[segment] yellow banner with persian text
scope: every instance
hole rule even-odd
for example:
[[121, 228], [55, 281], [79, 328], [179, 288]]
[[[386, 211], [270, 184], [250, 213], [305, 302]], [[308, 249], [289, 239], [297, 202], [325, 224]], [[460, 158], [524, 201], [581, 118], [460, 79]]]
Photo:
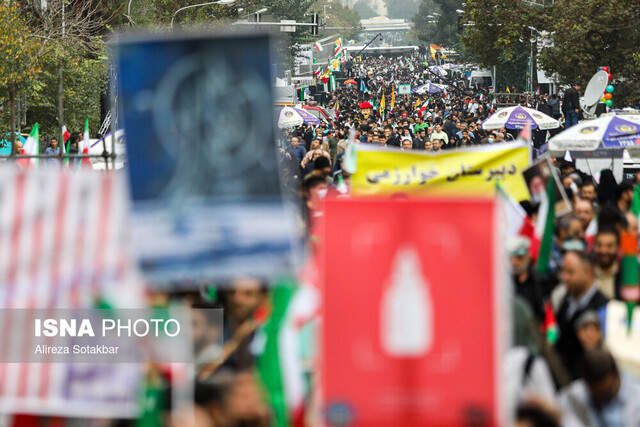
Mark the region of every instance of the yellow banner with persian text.
[[353, 196], [370, 196], [404, 194], [415, 196], [461, 197], [493, 197], [497, 181], [516, 202], [530, 197], [522, 172], [530, 166], [530, 150], [528, 145], [521, 143], [509, 143], [443, 151], [439, 153], [429, 153], [416, 150], [404, 151], [393, 149], [385, 149], [358, 143], [357, 152], [356, 172], [351, 176]]

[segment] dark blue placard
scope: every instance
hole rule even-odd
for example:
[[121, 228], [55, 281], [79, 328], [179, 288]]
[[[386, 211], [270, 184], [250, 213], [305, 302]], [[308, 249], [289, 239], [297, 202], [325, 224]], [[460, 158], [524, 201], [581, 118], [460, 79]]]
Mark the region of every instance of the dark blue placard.
[[273, 108], [270, 66], [270, 39], [266, 35], [198, 36], [122, 39], [115, 45], [119, 78], [119, 98], [127, 141], [128, 166], [133, 204], [133, 228], [134, 246], [144, 272], [153, 283], [166, 284], [178, 281], [223, 281], [241, 274], [270, 278], [291, 272], [294, 263], [292, 254], [299, 252], [293, 210], [282, 200], [273, 124]]

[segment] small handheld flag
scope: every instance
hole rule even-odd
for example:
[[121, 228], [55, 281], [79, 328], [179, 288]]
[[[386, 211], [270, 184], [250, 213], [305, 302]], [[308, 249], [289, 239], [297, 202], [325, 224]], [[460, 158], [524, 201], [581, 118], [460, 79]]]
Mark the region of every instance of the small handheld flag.
[[637, 238], [629, 232], [623, 231], [621, 235], [621, 247], [622, 251], [621, 266], [621, 270], [622, 286], [620, 290], [622, 298], [626, 303], [628, 311], [627, 316], [627, 322], [628, 330], [631, 329], [632, 314], [635, 307], [640, 301], [640, 273], [639, 275], [640, 266], [638, 260], [637, 248], [638, 242]]

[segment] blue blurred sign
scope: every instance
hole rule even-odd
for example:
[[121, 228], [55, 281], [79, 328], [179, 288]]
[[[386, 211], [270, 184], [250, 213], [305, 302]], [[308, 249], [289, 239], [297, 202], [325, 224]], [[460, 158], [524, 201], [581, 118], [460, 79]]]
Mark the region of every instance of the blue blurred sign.
[[[0, 140], [0, 155], [4, 156], [8, 156], [11, 155], [11, 151], [10, 133], [8, 133], [4, 135], [5, 139]], [[27, 140], [17, 132], [15, 134], [15, 141], [19, 141], [23, 143]]]
[[251, 275], [267, 279], [291, 272], [294, 266], [294, 254], [300, 253], [294, 210], [282, 197], [273, 128], [270, 62], [270, 40], [265, 34], [228, 36], [200, 36], [122, 39], [116, 44], [119, 73], [119, 94], [126, 135], [133, 210], [134, 246], [144, 272], [153, 283], [160, 286], [179, 282], [224, 281], [239, 275]]

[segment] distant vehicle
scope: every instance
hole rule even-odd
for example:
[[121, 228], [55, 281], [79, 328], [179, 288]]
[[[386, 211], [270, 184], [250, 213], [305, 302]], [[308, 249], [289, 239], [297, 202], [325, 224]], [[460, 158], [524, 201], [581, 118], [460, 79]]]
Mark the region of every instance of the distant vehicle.
[[471, 71], [469, 78], [469, 83], [472, 88], [477, 84], [479, 88], [493, 88], [493, 75], [491, 70], [487, 69], [480, 69]]

